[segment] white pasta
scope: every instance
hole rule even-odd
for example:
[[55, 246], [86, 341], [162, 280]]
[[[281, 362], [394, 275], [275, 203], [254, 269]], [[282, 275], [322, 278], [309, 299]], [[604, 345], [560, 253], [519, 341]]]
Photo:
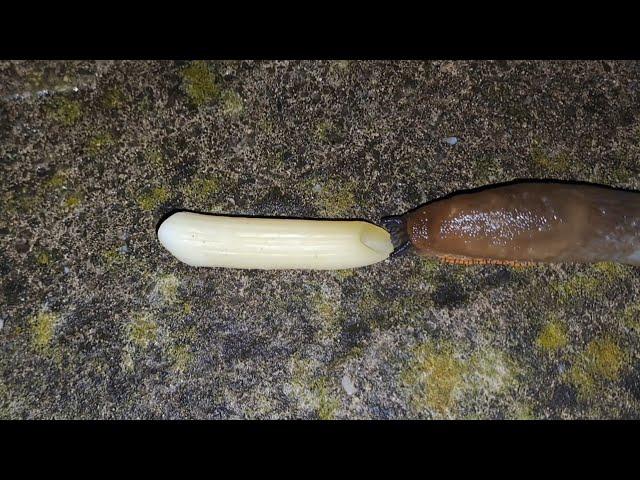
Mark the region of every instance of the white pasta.
[[187, 212], [178, 212], [166, 219], [159, 228], [158, 237], [163, 246], [182, 262], [192, 266], [241, 268], [250, 269], [317, 269], [321, 270], [355, 268], [377, 263], [387, 258], [394, 249], [389, 234], [384, 228], [362, 221], [282, 219], [278, 218], [259, 218], [206, 215]]

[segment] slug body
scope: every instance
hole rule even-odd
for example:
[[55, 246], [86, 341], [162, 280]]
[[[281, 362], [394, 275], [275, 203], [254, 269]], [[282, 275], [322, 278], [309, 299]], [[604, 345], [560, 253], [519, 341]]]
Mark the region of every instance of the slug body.
[[438, 257], [448, 262], [465, 264], [490, 263], [526, 264], [536, 262], [587, 262], [611, 261], [640, 266], [640, 193], [631, 192], [592, 185], [577, 185], [558, 183], [535, 183], [531, 182], [495, 187], [471, 193], [463, 193], [432, 202], [414, 211], [387, 221], [396, 222], [391, 229], [396, 251], [410, 244], [419, 255]]

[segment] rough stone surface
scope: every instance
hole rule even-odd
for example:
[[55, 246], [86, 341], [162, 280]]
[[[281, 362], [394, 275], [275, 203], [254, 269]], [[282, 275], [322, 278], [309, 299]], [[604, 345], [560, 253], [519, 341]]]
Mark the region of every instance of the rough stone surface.
[[[160, 219], [175, 208], [239, 214], [378, 219], [383, 215], [399, 213], [449, 192], [520, 178], [558, 178], [640, 189], [640, 64], [636, 62], [360, 62], [356, 61], [68, 62], [0, 62], [0, 418], [640, 418], [640, 270], [611, 264], [544, 266], [520, 269], [500, 266], [460, 267], [408, 256], [350, 272], [198, 270], [179, 263], [157, 242], [155, 231]], [[355, 388], [350, 396], [340, 384], [346, 375]]]

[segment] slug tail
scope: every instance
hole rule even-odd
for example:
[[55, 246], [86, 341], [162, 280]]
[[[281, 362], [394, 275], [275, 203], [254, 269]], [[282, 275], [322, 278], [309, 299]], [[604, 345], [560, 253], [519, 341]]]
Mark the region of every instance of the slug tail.
[[407, 253], [411, 245], [408, 235], [406, 221], [404, 215], [388, 216], [381, 219], [382, 226], [390, 233], [391, 239], [394, 249], [390, 256], [391, 257], [396, 257]]

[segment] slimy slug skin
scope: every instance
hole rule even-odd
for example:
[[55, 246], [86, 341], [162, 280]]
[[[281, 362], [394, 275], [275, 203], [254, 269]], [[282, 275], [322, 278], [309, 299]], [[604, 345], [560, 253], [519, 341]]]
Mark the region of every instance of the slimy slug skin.
[[181, 261], [192, 266], [240, 268], [245, 269], [312, 269], [323, 270], [356, 268], [379, 262], [387, 258], [393, 250], [390, 234], [384, 229], [371, 223], [360, 221], [238, 217], [218, 215], [206, 215], [189, 212], [179, 212], [170, 216], [159, 226], [158, 237], [162, 245]]
[[383, 224], [391, 232], [396, 254], [410, 247], [419, 255], [439, 258], [447, 262], [464, 264], [495, 263], [519, 265], [542, 262], [551, 263], [575, 262], [580, 263], [610, 261], [640, 266], [640, 193], [593, 185], [579, 184], [524, 182], [453, 195], [427, 204], [402, 216], [383, 218]]

